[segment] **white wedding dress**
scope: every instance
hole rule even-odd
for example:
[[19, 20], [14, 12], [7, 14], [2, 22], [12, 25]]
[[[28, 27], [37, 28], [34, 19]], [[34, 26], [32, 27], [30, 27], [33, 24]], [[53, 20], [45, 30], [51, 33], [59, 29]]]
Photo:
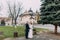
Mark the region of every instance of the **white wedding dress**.
[[33, 25], [30, 24], [29, 27], [30, 27], [28, 35], [28, 38], [33, 38]]

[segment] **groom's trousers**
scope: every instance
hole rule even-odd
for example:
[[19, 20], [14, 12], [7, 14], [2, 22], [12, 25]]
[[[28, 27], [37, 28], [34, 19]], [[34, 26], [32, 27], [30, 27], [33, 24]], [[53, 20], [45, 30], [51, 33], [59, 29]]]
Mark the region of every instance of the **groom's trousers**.
[[28, 34], [29, 30], [26, 30], [25, 37], [28, 38]]

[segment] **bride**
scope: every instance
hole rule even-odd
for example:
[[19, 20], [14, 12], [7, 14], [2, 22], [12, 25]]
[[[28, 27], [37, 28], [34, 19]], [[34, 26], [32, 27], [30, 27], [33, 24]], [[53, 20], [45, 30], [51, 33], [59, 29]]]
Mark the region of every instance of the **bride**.
[[30, 27], [28, 35], [28, 38], [33, 38], [33, 25], [30, 21], [29, 27]]

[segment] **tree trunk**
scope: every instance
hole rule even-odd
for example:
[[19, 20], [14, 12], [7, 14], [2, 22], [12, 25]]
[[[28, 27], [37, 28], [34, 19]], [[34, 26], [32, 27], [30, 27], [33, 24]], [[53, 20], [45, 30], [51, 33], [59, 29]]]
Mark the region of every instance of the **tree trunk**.
[[12, 19], [12, 26], [13, 24], [13, 17]]
[[15, 20], [15, 26], [16, 24], [16, 18]]
[[55, 24], [55, 34], [57, 34], [57, 24]]

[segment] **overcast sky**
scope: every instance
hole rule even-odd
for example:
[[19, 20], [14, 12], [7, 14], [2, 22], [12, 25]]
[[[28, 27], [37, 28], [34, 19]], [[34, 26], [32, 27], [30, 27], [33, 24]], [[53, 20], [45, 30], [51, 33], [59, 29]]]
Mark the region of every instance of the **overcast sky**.
[[24, 10], [29, 10], [31, 8], [35, 13], [36, 10], [40, 11], [39, 10], [41, 3], [41, 1], [39, 0], [0, 0], [1, 11], [0, 12], [0, 16], [7, 16], [8, 15], [7, 10], [7, 2], [10, 2], [12, 5], [15, 1], [16, 5], [18, 2], [22, 4]]

